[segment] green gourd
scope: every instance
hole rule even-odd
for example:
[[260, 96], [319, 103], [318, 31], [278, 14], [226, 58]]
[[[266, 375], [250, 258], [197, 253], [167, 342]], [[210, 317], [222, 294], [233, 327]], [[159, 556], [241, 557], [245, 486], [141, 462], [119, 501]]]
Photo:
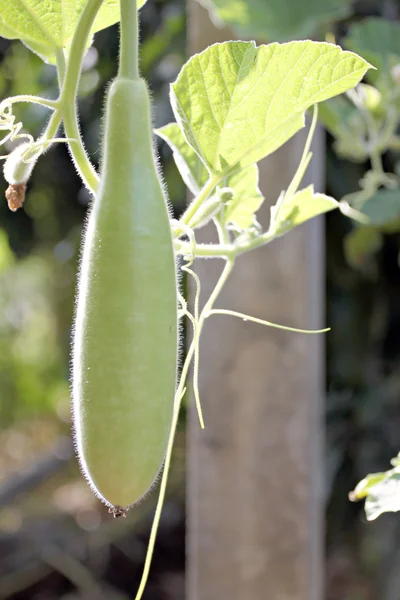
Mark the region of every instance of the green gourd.
[[139, 501], [151, 487], [161, 467], [170, 430], [176, 385], [178, 343], [176, 266], [167, 204], [156, 168], [153, 152], [149, 92], [143, 79], [133, 80], [119, 76], [110, 85], [107, 99], [103, 155], [99, 190], [93, 204], [86, 228], [81, 264], [73, 349], [73, 406], [76, 444], [82, 469], [95, 493], [119, 514], [119, 508], [124, 509]]

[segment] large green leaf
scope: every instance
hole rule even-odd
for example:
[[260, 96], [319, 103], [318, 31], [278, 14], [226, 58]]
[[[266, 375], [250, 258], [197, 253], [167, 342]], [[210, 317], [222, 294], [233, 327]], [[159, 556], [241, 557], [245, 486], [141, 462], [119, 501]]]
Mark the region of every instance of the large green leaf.
[[235, 168], [244, 168], [272, 153], [304, 126], [304, 113], [312, 105], [339, 94], [355, 86], [371, 65], [356, 55], [331, 44], [308, 41], [285, 43], [256, 47], [255, 42], [230, 42], [213, 45], [203, 52], [192, 57], [182, 69], [176, 81], [171, 87], [171, 101], [175, 116], [188, 142], [206, 166], [209, 172], [221, 178]]
[[251, 39], [257, 38], [262, 41], [286, 41], [292, 39], [302, 39], [312, 37], [321, 26], [350, 15], [351, 0], [345, 0], [213, 0], [209, 0], [206, 5], [210, 12], [212, 18], [217, 25], [222, 21], [232, 27], [240, 37]]
[[[255, 213], [261, 205], [264, 199], [258, 187], [258, 166], [254, 164], [243, 170], [229, 175], [221, 180], [220, 186], [232, 189], [233, 196], [227, 203], [224, 215], [224, 223], [233, 223], [239, 230], [246, 230], [253, 222]], [[155, 131], [159, 136], [167, 142], [173, 151], [174, 159], [184, 181], [193, 194], [197, 195], [208, 180], [210, 176], [202, 161], [186, 141], [180, 128], [177, 123], [171, 123]]]
[[379, 71], [371, 71], [367, 76], [373, 80], [383, 74], [387, 74], [391, 67], [396, 63], [400, 62], [400, 25], [398, 22], [376, 17], [362, 20], [362, 21], [353, 25], [350, 29], [347, 37], [345, 40], [345, 46], [356, 52], [361, 54], [367, 58]]
[[[59, 48], [68, 49], [79, 18], [85, 4], [86, 0], [0, 0], [0, 36], [12, 39], [20, 39], [31, 49], [49, 62], [55, 62], [55, 50]], [[104, 0], [92, 30], [93, 34], [119, 21], [119, 0]], [[145, 2], [139, 0], [139, 7]]]

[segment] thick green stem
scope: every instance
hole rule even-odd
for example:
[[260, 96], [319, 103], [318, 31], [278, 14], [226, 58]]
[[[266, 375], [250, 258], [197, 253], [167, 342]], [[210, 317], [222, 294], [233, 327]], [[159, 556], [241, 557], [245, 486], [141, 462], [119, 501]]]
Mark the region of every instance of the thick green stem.
[[139, 80], [139, 48], [138, 13], [136, 0], [120, 0], [120, 52], [118, 76], [134, 80]]
[[46, 128], [41, 137], [38, 141], [46, 142], [54, 138], [60, 125], [61, 121], [61, 116], [60, 111], [55, 111], [51, 117]]
[[[99, 178], [86, 153], [81, 137], [78, 125], [78, 120], [76, 102], [77, 93], [82, 61], [87, 48], [87, 41], [90, 35], [93, 24], [97, 14], [102, 4], [102, 0], [87, 0], [83, 9], [74, 34], [71, 46], [64, 80], [59, 100], [61, 104], [62, 115], [65, 129], [66, 136], [70, 139], [69, 146], [75, 167], [85, 184], [94, 194], [98, 187]], [[62, 69], [62, 65], [59, 65], [59, 69]]]
[[[183, 225], [191, 226], [190, 222], [192, 218], [207, 199], [211, 195], [219, 181], [219, 177], [213, 176], [208, 181], [198, 195], [189, 206], [185, 212], [182, 216], [180, 220]], [[181, 231], [180, 235], [185, 232]]]
[[57, 48], [55, 52], [56, 56], [57, 68], [57, 74], [59, 86], [60, 90], [61, 90], [65, 78], [66, 64], [64, 52], [62, 48]]
[[370, 155], [371, 165], [373, 171], [378, 174], [382, 174], [386, 173], [384, 171], [381, 154], [378, 150], [374, 149], [371, 153]]
[[[196, 244], [196, 257], [211, 258], [225, 258], [232, 259], [241, 254], [268, 244], [278, 237], [275, 233], [268, 232], [240, 244]], [[184, 255], [190, 255], [191, 251], [191, 245], [186, 242], [177, 241], [174, 242], [178, 253]]]
[[[235, 246], [232, 244], [228, 245], [214, 244], [196, 244], [196, 251], [195, 253], [196, 257], [213, 258], [229, 258], [235, 256]], [[175, 240], [175, 246], [177, 253], [188, 256], [191, 254], [192, 248], [191, 244], [187, 242], [183, 242], [179, 240]]]

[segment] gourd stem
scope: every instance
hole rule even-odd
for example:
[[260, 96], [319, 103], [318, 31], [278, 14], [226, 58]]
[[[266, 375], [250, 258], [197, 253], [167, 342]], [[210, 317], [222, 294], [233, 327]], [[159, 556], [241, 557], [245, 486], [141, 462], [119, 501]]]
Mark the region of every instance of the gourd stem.
[[[87, 48], [87, 44], [95, 18], [104, 0], [87, 0], [80, 16], [73, 38], [70, 49], [61, 92], [59, 97], [66, 136], [70, 138], [69, 147], [75, 166], [83, 181], [90, 191], [95, 193], [97, 189], [99, 178], [85, 151], [79, 129], [76, 102], [77, 93], [82, 61]], [[64, 67], [60, 62], [60, 57], [58, 57], [58, 68], [62, 71]]]
[[138, 19], [137, 0], [120, 0], [120, 51], [118, 76], [134, 80], [139, 80], [139, 34]]

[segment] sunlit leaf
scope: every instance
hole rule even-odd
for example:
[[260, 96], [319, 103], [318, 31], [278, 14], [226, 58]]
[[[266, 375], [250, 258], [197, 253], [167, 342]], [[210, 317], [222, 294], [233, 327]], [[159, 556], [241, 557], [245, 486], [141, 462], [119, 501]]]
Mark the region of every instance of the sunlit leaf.
[[382, 514], [386, 512], [396, 512], [400, 511], [400, 472], [393, 470], [387, 477], [370, 489], [365, 502], [365, 509], [367, 520], [374, 520]]
[[314, 192], [314, 187], [311, 185], [294, 194], [292, 198], [287, 201], [281, 197], [276, 206], [271, 208], [271, 223], [270, 228], [278, 234], [282, 234], [312, 218], [338, 208], [340, 204], [335, 199], [324, 194]]
[[262, 41], [286, 41], [292, 39], [303, 39], [311, 37], [323, 26], [349, 15], [351, 11], [351, 0], [303, 0], [299, 1], [287, 0], [209, 0], [205, 5], [209, 10], [213, 21], [218, 25], [222, 22], [232, 27], [239, 36], [251, 39], [257, 38]]
[[400, 452], [391, 462], [394, 468], [385, 472], [375, 473], [367, 475], [356, 487], [354, 491], [350, 492], [349, 497], [350, 501], [357, 501], [365, 498], [365, 511], [368, 520], [374, 520], [382, 514], [386, 512], [396, 512], [400, 511]]
[[[86, 1], [82, 0], [0, 0], [0, 36], [12, 39], [20, 39], [31, 49], [49, 62], [55, 62], [56, 49], [68, 50], [78, 21]], [[119, 21], [119, 0], [104, 0], [92, 30], [92, 34], [105, 28]], [[139, 6], [145, 3], [139, 0]]]
[[175, 116], [184, 133], [186, 139], [211, 173], [222, 177], [238, 166], [244, 168], [272, 153], [304, 126], [304, 112], [311, 106], [354, 87], [371, 65], [356, 55], [331, 44], [307, 41], [256, 47], [255, 42], [230, 42], [213, 45], [203, 52], [192, 57], [182, 69], [178, 78], [171, 88], [171, 101]]
[[234, 224], [238, 229], [245, 230], [254, 222], [254, 214], [260, 207], [264, 200], [264, 198], [258, 186], [259, 177], [259, 173], [257, 165], [253, 164], [239, 172], [233, 174], [228, 177], [225, 185], [234, 190], [234, 195], [232, 199], [227, 205], [224, 215], [224, 222]]
[[384, 480], [387, 475], [386, 472], [380, 472], [367, 475], [364, 479], [359, 482], [356, 487], [349, 495], [349, 499], [353, 502], [361, 500], [367, 497], [373, 487]]
[[156, 134], [166, 141], [172, 150], [175, 162], [183, 180], [193, 195], [197, 195], [209, 178], [209, 174], [203, 163], [198, 156], [186, 141], [180, 128], [177, 123], [171, 123], [155, 131]]
[[[258, 187], [258, 166], [254, 164], [243, 170], [229, 175], [221, 180], [220, 187], [232, 188], [233, 198], [227, 204], [224, 214], [224, 223], [233, 223], [239, 230], [247, 229], [253, 222], [254, 214], [260, 207], [264, 199]], [[180, 128], [177, 123], [171, 123], [155, 131], [159, 136], [167, 142], [173, 151], [174, 158], [183, 180], [193, 194], [197, 195], [208, 179], [210, 175], [198, 156], [186, 141]]]

